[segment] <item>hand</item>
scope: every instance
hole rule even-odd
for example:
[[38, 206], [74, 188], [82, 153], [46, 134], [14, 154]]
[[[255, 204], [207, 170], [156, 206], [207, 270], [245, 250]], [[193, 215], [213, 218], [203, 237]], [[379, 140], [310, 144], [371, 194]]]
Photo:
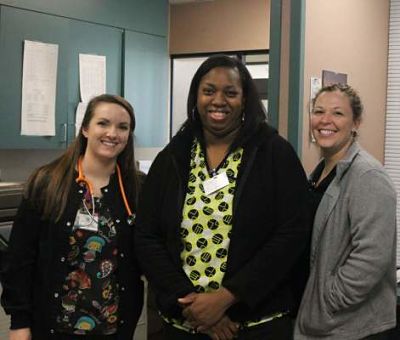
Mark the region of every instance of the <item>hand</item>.
[[178, 301], [179, 304], [183, 309], [190, 305], [194, 300], [196, 295], [198, 295], [198, 293], [192, 292], [181, 298], [179, 298]]
[[10, 330], [9, 333], [9, 340], [31, 340], [31, 332], [30, 328], [22, 328], [20, 329]]
[[223, 287], [216, 291], [208, 293], [192, 293], [182, 298], [178, 299], [178, 301], [184, 308], [182, 314], [191, 325], [194, 328], [201, 332], [202, 331], [208, 329], [219, 321], [224, 315], [226, 310], [237, 301], [234, 295], [230, 291]]
[[236, 323], [230, 320], [229, 316], [224, 315], [216, 324], [206, 331], [204, 333], [211, 337], [212, 340], [229, 340], [234, 339], [237, 335], [239, 329], [239, 325]]

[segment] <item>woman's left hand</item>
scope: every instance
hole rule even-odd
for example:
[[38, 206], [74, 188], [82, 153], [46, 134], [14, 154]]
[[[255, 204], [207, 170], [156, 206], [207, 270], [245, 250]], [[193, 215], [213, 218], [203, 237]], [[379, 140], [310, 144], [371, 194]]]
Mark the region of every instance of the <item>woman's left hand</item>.
[[234, 296], [230, 291], [223, 287], [216, 291], [209, 293], [190, 294], [177, 300], [180, 304], [185, 306], [182, 314], [191, 325], [194, 328], [201, 332], [201, 331], [206, 330], [218, 322], [223, 316], [226, 310], [238, 300]]

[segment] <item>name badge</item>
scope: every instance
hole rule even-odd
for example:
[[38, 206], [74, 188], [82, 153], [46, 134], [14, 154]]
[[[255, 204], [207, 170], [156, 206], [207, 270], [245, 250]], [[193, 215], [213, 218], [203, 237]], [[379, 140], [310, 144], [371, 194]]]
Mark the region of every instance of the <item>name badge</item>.
[[226, 172], [217, 175], [203, 182], [203, 184], [204, 190], [206, 195], [209, 195], [221, 189], [229, 184], [229, 181]]
[[98, 230], [98, 219], [97, 214], [93, 216], [83, 212], [79, 211], [78, 212], [75, 221], [75, 228], [80, 229], [88, 230], [90, 231], [97, 232]]

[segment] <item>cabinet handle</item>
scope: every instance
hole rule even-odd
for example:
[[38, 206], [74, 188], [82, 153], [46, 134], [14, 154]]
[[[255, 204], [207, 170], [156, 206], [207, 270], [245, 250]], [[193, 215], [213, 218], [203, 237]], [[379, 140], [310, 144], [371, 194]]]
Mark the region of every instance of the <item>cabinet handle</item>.
[[60, 141], [62, 143], [67, 143], [67, 123], [63, 123], [62, 125], [61, 123], [62, 129], [62, 137]]

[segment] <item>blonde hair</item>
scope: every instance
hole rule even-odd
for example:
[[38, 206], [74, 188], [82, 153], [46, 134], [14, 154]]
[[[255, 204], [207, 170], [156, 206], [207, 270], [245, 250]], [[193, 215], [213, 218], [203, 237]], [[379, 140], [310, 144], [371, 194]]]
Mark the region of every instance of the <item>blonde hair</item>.
[[360, 121], [362, 114], [363, 110], [363, 106], [359, 95], [357, 91], [347, 84], [342, 84], [338, 83], [336, 84], [329, 85], [320, 89], [315, 96], [312, 101], [312, 106], [314, 107], [317, 99], [322, 93], [327, 92], [333, 92], [338, 91], [346, 95], [349, 99], [352, 110], [353, 116], [353, 121]]

